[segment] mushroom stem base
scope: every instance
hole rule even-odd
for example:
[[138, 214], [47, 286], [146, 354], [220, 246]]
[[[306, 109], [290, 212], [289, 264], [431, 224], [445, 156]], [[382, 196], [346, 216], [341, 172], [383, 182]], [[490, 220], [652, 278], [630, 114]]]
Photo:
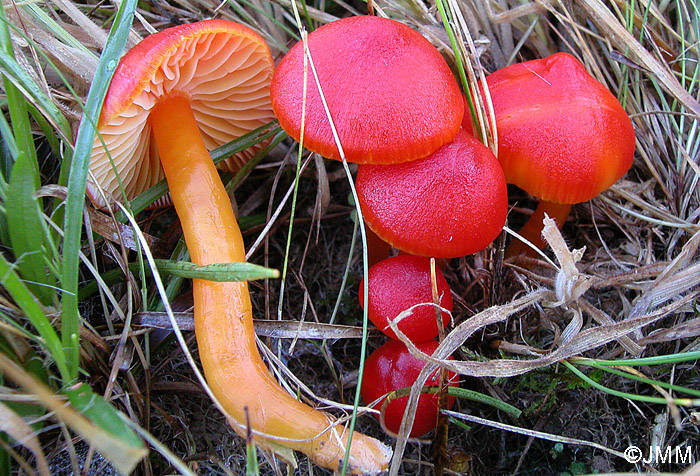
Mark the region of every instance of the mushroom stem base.
[[[541, 200], [531, 216], [525, 224], [518, 232], [520, 235], [529, 241], [539, 249], [544, 249], [546, 244], [541, 235], [545, 213], [556, 222], [557, 226], [561, 229], [569, 214], [571, 209], [572, 204], [562, 204]], [[533, 249], [521, 240], [514, 238], [506, 249], [505, 256], [510, 257], [523, 254], [528, 257], [536, 257], [537, 255]]]

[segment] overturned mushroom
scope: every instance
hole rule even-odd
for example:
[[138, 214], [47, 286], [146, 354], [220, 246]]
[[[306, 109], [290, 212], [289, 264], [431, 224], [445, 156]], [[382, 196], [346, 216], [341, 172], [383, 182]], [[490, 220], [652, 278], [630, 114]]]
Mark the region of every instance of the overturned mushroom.
[[[247, 27], [223, 20], [210, 20], [171, 28], [150, 36], [126, 54], [118, 66], [106, 98], [99, 124], [99, 133], [94, 146], [91, 168], [101, 187], [117, 197], [122, 187], [128, 199], [165, 174], [192, 260], [199, 265], [246, 260], [243, 240], [228, 197], [207, 149], [219, 141], [225, 141], [258, 127], [271, 119], [269, 87], [273, 63], [268, 47], [260, 37]], [[195, 330], [204, 373], [214, 395], [225, 411], [233, 428], [243, 436], [249, 428], [255, 442], [289, 460], [291, 449], [304, 452], [317, 464], [335, 470], [339, 468], [344, 458], [349, 435], [327, 414], [305, 405], [284, 390], [271, 375], [260, 356], [255, 340], [250, 299], [246, 283], [216, 282], [193, 279]], [[391, 451], [380, 442], [357, 433], [353, 435], [348, 467], [351, 474], [375, 474], [387, 467]], [[94, 201], [103, 206], [96, 183], [88, 190]], [[128, 164], [138, 160], [147, 164], [139, 169]]]

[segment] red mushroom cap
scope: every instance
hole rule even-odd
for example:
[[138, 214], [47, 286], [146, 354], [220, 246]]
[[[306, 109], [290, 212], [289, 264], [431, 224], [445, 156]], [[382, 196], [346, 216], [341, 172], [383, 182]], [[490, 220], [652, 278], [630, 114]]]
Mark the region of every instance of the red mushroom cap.
[[[94, 140], [90, 169], [95, 181], [88, 182], [88, 193], [94, 202], [104, 207], [96, 183], [109, 195], [121, 201], [117, 171], [129, 200], [164, 178], [157, 150], [152, 141], [148, 116], [160, 96], [178, 94], [188, 98], [207, 149], [212, 149], [266, 124], [274, 119], [269, 96], [269, 85], [274, 64], [268, 46], [260, 36], [251, 29], [233, 22], [215, 19], [172, 27], [147, 37], [124, 55], [116, 70], [105, 99], [98, 125], [98, 137]], [[237, 169], [254, 155], [255, 149], [248, 149], [226, 160], [225, 167], [231, 170]]]
[[[379, 329], [392, 339], [399, 339], [388, 323], [403, 312], [419, 304], [425, 304], [412, 309], [411, 314], [400, 320], [396, 325], [413, 343], [435, 338], [439, 333], [434, 305], [427, 305], [432, 303], [432, 288], [429, 258], [409, 255], [399, 255], [384, 260], [371, 267], [368, 271], [368, 317]], [[451, 312], [453, 304], [450, 289], [440, 269], [436, 267], [435, 274], [440, 306]], [[364, 280], [360, 286], [360, 304], [364, 309]], [[443, 327], [449, 320], [449, 315], [441, 310]]]
[[[365, 361], [361, 395], [367, 405], [390, 392], [410, 386], [416, 381], [418, 375], [425, 365], [424, 361], [412, 356], [402, 341], [390, 340], [373, 352]], [[411, 438], [424, 435], [435, 427], [438, 414], [437, 395], [424, 394], [420, 396], [412, 429], [410, 433]], [[398, 433], [400, 425], [408, 400], [407, 395], [391, 401], [386, 407], [384, 415], [384, 422], [386, 429], [393, 433]], [[434, 339], [416, 343], [417, 348], [425, 354], [431, 355], [439, 345]], [[435, 371], [426, 382], [427, 385], [439, 385], [439, 372]], [[449, 386], [459, 386], [456, 374], [448, 371]], [[454, 403], [454, 397], [450, 397], [448, 401], [450, 408]], [[383, 399], [372, 408], [381, 408]]]
[[[323, 26], [308, 35], [308, 45], [319, 80], [347, 160], [360, 163], [395, 163], [413, 160], [426, 156], [453, 138], [459, 129], [463, 114], [463, 106], [459, 86], [444, 59], [433, 45], [416, 31], [397, 21], [371, 16], [346, 17]], [[273, 108], [282, 128], [296, 140], [300, 141], [303, 97], [304, 46], [299, 42], [286, 54], [277, 67], [273, 76], [271, 91]], [[340, 158], [310, 65], [307, 76], [306, 112], [303, 146], [328, 158]]]
[[[507, 181], [544, 200], [564, 204], [572, 204], [589, 200], [599, 194], [623, 176], [632, 165], [635, 146], [635, 136], [631, 121], [617, 99], [606, 87], [591, 76], [577, 59], [566, 53], [558, 53], [549, 57], [512, 65], [494, 72], [486, 78], [493, 103], [498, 133], [498, 153]], [[465, 129], [471, 130], [470, 119], [465, 115]]]
[[488, 148], [464, 131], [460, 131], [452, 142], [442, 147], [426, 158], [411, 162], [392, 165], [359, 165], [356, 183], [358, 197], [366, 222], [375, 233], [396, 248], [415, 255], [449, 258], [468, 255], [483, 249], [497, 237], [504, 225], [507, 211], [507, 190], [504, 176], [498, 161]]

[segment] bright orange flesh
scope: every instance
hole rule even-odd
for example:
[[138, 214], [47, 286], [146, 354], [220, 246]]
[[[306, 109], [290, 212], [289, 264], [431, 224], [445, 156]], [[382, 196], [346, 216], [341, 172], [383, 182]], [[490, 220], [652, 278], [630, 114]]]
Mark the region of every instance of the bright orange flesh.
[[[255, 442], [278, 453], [280, 446], [304, 452], [317, 464], [335, 471], [341, 466], [348, 437], [342, 426], [327, 430], [333, 422], [332, 416], [301, 403], [281, 388], [269, 372], [258, 352], [255, 340], [250, 299], [246, 283], [216, 282], [194, 279], [193, 284], [196, 333], [200, 357], [207, 381], [216, 397], [228, 415], [232, 425], [239, 434], [245, 435], [246, 407]], [[187, 98], [183, 95], [171, 95], [161, 99], [152, 110], [150, 121], [170, 190], [193, 262], [202, 265], [220, 262], [240, 262], [245, 260], [242, 237], [228, 197], [202, 139]], [[378, 441], [361, 434], [354, 433], [348, 466], [350, 474], [375, 474], [387, 468], [391, 450]]]
[[[533, 214], [518, 232], [522, 236], [540, 249], [544, 249], [546, 244], [541, 235], [543, 228], [543, 220], [546, 214], [556, 222], [557, 226], [561, 229], [569, 214], [572, 205], [568, 204], [560, 204], [541, 200], [538, 205]], [[537, 256], [534, 250], [522, 241], [518, 239], [513, 240], [506, 249], [506, 257], [516, 256], [522, 254], [531, 257]]]

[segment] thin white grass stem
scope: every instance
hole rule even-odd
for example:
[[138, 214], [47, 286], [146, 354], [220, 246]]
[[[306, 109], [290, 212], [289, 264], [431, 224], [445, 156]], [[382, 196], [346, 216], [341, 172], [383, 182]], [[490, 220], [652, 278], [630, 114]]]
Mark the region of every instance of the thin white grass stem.
[[545, 440], [568, 444], [579, 445], [595, 448], [624, 459], [625, 457], [624, 453], [594, 442], [561, 436], [534, 430], [519, 427], [478, 417], [473, 415], [469, 415], [449, 410], [443, 410], [443, 413], [459, 420], [463, 420], [515, 433]]
[[[304, 50], [304, 54], [314, 78], [324, 110], [330, 126], [351, 190], [354, 202], [364, 250], [362, 258], [363, 262], [364, 298], [366, 303], [368, 299], [368, 271], [367, 240], [363, 217], [357, 193], [347, 161], [329, 108], [308, 46], [307, 35], [300, 18], [296, 3], [292, 2], [293, 9], [297, 25], [300, 31]], [[363, 311], [362, 340], [360, 352], [360, 365], [357, 378], [357, 385], [354, 400], [353, 410], [349, 425], [349, 436], [342, 467], [340, 473], [346, 475], [353, 433], [357, 418], [363, 374], [363, 370], [366, 353], [366, 347], [368, 328], [367, 307]]]

